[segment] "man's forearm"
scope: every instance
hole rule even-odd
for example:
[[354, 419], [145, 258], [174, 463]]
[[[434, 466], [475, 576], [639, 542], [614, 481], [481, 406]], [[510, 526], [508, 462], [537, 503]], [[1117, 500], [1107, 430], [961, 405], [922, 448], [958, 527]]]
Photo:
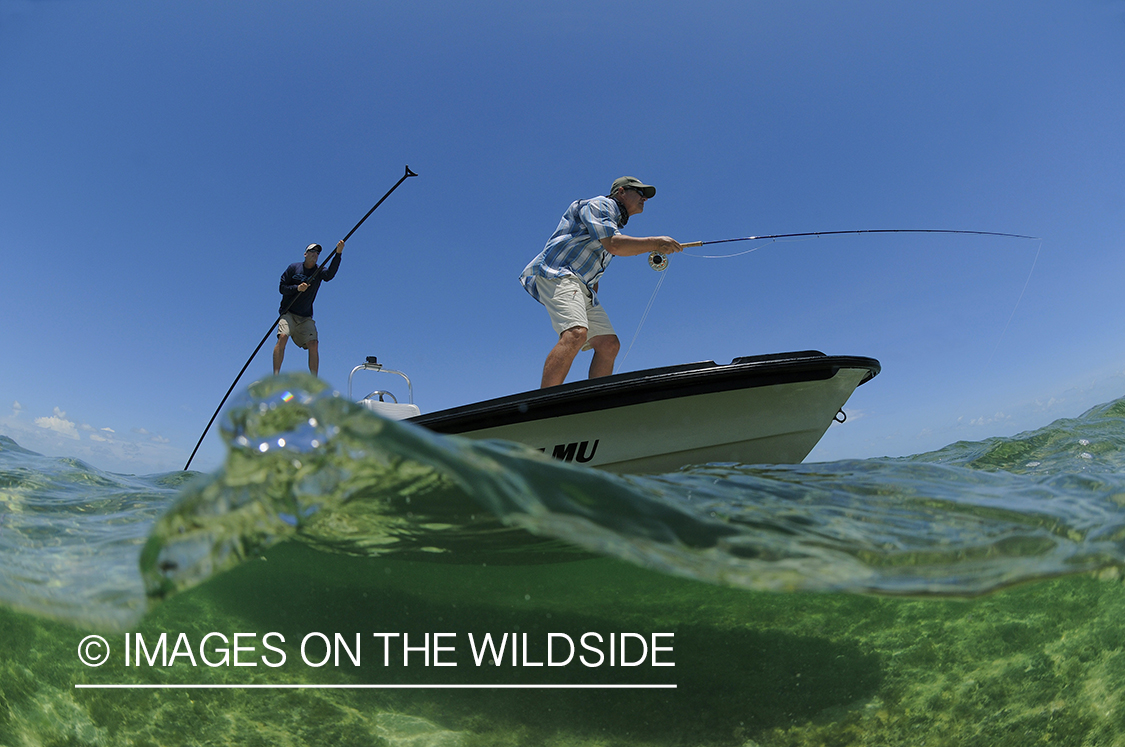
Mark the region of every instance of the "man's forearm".
[[621, 234], [600, 240], [604, 248], [615, 256], [634, 256], [655, 251], [667, 253], [679, 250], [679, 246], [672, 238], [665, 236], [643, 237], [633, 237]]

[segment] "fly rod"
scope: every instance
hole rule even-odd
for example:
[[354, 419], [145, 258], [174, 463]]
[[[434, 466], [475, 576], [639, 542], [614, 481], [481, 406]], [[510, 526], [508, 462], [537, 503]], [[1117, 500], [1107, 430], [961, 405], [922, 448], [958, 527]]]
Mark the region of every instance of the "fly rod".
[[[863, 230], [854, 230], [809, 232], [753, 236], [706, 241], [699, 241], [681, 244], [682, 247], [695, 247], [714, 244], [758, 240], [765, 240], [785, 238], [815, 237], [835, 235], [856, 234], [915, 233], [965, 234], [1026, 239], [1035, 240], [1039, 237], [1006, 233], [982, 231], [939, 229], [867, 229]], [[668, 261], [667, 256], [659, 252], [651, 252], [649, 258], [649, 264], [655, 271], [662, 271], [667, 268]]]
[[[192, 461], [210, 428], [219, 413], [240, 379], [262, 347], [266, 342], [281, 319], [289, 310], [299, 297], [298, 293], [280, 313], [248, 359], [228, 389], [208, 422], [184, 467], [184, 471], [188, 470]], [[342, 241], [346, 242], [377, 208], [409, 177], [418, 176], [406, 165], [404, 174], [375, 204], [346, 235]], [[316, 269], [310, 278], [309, 282], [315, 281], [321, 272], [329, 263], [336, 253], [334, 250]]]

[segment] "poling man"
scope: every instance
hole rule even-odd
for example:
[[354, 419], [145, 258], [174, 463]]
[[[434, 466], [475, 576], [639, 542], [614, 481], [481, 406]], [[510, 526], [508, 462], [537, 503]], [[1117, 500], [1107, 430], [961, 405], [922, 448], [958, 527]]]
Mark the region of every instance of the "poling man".
[[340, 265], [344, 241], [340, 240], [337, 245], [331, 262], [323, 272], [316, 274], [321, 248], [320, 244], [313, 243], [306, 248], [303, 261], [291, 264], [282, 274], [279, 287], [282, 298], [279, 312], [282, 316], [278, 323], [277, 341], [273, 353], [273, 372], [278, 375], [281, 368], [287, 343], [291, 336], [298, 347], [307, 349], [309, 370], [314, 375], [318, 374], [319, 361], [317, 329], [313, 318], [313, 303], [322, 281], [330, 281], [335, 277]]

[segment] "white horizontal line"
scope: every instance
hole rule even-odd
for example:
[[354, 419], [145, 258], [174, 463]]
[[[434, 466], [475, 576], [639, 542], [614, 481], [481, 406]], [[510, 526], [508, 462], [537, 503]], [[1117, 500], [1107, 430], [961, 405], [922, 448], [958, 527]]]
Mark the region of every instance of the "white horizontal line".
[[672, 684], [425, 684], [74, 684], [75, 689], [676, 689], [678, 685]]

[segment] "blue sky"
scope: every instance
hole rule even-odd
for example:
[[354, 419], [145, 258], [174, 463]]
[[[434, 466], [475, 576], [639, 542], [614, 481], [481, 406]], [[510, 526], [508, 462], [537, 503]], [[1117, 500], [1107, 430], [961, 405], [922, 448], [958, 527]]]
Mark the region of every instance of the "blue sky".
[[[349, 241], [340, 273], [316, 299], [322, 378], [344, 390], [349, 371], [369, 354], [411, 375], [420, 408], [429, 411], [534, 388], [554, 336], [544, 313], [515, 280], [573, 199], [605, 193], [614, 177], [629, 173], [657, 186], [659, 194], [625, 230], [634, 235], [670, 234], [683, 242], [789, 232], [900, 228], [986, 230], [1042, 236], [1042, 241], [904, 234], [778, 242], [728, 260], [677, 256], [621, 370], [805, 348], [879, 358], [884, 372], [851, 398], [848, 424], [832, 427], [811, 459], [900, 455], [1035, 428], [1125, 392], [1122, 229], [1125, 216], [1125, 6], [1121, 0], [950, 2], [453, 3], [301, 2], [99, 2], [95, 0], [0, 0], [0, 236], [7, 259], [5, 350], [0, 359], [0, 432], [41, 453], [77, 457], [114, 472], [152, 473], [180, 469], [229, 383], [276, 316], [279, 274], [312, 240], [332, 247], [401, 175], [407, 163], [416, 172]], [[642, 259], [621, 258], [602, 281], [602, 298], [627, 349], [659, 278]], [[192, 467], [211, 470], [223, 460], [223, 442], [212, 432]], [[242, 384], [270, 373], [270, 342], [256, 358]], [[698, 254], [734, 254], [755, 244], [707, 246]], [[303, 353], [290, 346], [285, 370], [303, 370]]]

